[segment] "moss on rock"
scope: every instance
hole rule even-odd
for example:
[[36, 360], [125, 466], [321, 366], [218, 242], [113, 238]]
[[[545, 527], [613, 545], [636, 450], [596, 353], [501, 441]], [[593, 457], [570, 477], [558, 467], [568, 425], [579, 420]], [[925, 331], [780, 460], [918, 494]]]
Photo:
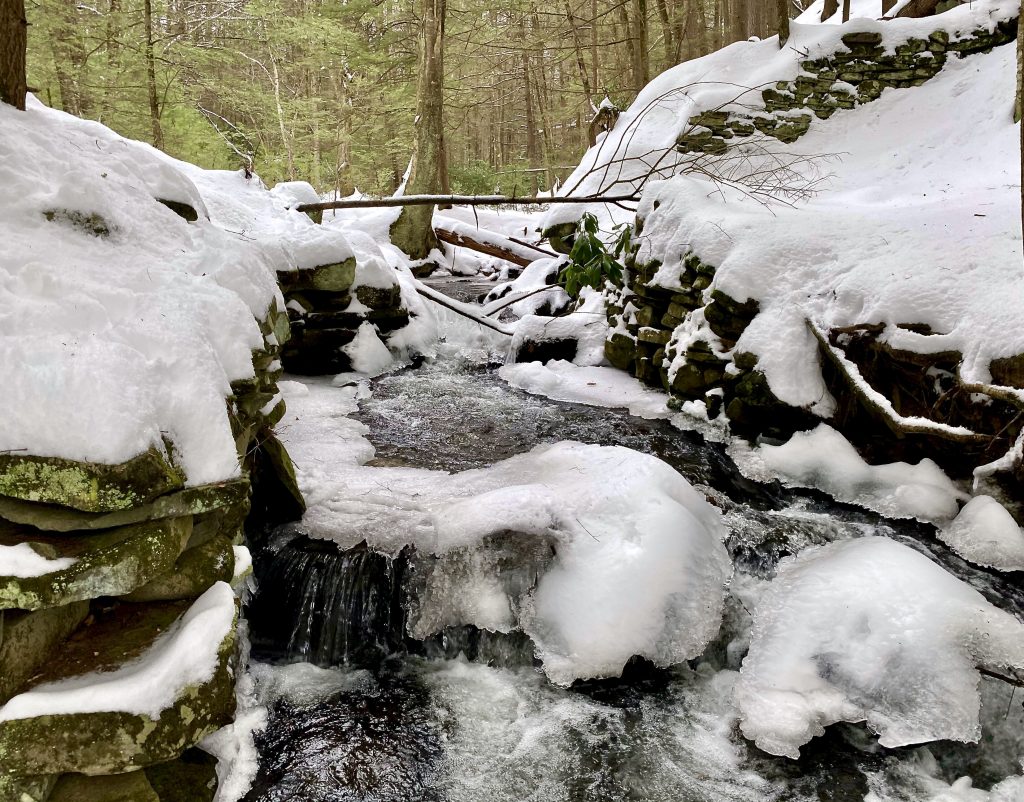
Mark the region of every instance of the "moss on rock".
[[8, 545], [29, 542], [36, 551], [49, 559], [74, 557], [75, 562], [68, 567], [37, 577], [0, 576], [0, 608], [35, 610], [103, 596], [114, 596], [128, 593], [171, 569], [188, 542], [192, 528], [192, 517], [163, 519], [87, 535], [46, 535], [11, 526], [0, 528], [0, 543]]
[[140, 770], [123, 774], [92, 777], [80, 774], [66, 774], [57, 781], [48, 802], [162, 802], [151, 786], [145, 773]]
[[89, 512], [112, 512], [147, 504], [162, 495], [181, 488], [185, 481], [184, 474], [168, 460], [164, 453], [154, 447], [128, 461], [117, 464], [82, 462], [53, 457], [43, 457], [0, 453], [0, 495], [28, 501], [55, 504]]
[[64, 606], [50, 608], [32, 612], [16, 610], [0, 611], [0, 705], [8, 699], [31, 678], [57, 648], [85, 619], [89, 611], [89, 602], [79, 601]]
[[[120, 711], [49, 715], [0, 721], [0, 773], [14, 776], [74, 773], [93, 775], [117, 774], [175, 759], [208, 734], [231, 721], [235, 706], [234, 685], [235, 630], [233, 626], [219, 647], [216, 670], [207, 682], [185, 688], [174, 702], [156, 717]], [[185, 608], [188, 604], [121, 605], [117, 614], [72, 638], [56, 663], [37, 679], [39, 683], [113, 669], [142, 654]]]
[[200, 545], [188, 549], [180, 555], [172, 569], [123, 597], [126, 601], [135, 602], [166, 601], [197, 598], [217, 581], [231, 582], [234, 574], [233, 536], [218, 536]]
[[354, 257], [341, 262], [332, 263], [302, 270], [284, 271], [278, 273], [278, 278], [283, 292], [289, 293], [294, 291], [309, 290], [336, 292], [345, 292], [351, 287], [355, 279], [356, 267], [356, 261]]

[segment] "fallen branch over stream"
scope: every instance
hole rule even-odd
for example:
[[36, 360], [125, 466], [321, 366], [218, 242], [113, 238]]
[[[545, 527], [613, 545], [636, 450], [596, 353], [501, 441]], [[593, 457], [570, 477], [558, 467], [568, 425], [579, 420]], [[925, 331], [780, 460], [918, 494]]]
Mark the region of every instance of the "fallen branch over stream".
[[520, 267], [525, 267], [540, 258], [557, 258], [558, 255], [551, 251], [526, 243], [516, 241], [483, 229], [475, 229], [472, 234], [467, 233], [468, 226], [458, 224], [456, 220], [435, 226], [434, 230], [438, 240], [456, 246], [462, 247], [507, 261]]
[[414, 285], [417, 292], [422, 296], [464, 317], [506, 336], [513, 336], [515, 328], [506, 326], [484, 316], [477, 311], [478, 307], [457, 301], [414, 279]]
[[636, 202], [640, 200], [637, 192], [623, 195], [586, 196], [521, 197], [497, 195], [484, 196], [474, 195], [467, 196], [457, 195], [416, 195], [371, 199], [348, 199], [300, 205], [295, 207], [296, 211], [307, 212], [341, 209], [393, 207], [424, 205], [491, 205], [496, 206], [511, 205], [586, 204]]

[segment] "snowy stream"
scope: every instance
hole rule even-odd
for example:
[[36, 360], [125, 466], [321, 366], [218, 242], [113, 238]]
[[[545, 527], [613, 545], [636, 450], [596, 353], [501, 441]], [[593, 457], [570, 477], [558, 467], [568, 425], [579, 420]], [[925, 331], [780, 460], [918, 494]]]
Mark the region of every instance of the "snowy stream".
[[[808, 546], [880, 533], [923, 551], [1005, 610], [1024, 613], [1024, 594], [1013, 582], [968, 566], [934, 538], [931, 528], [908, 521], [895, 522], [815, 493], [749, 482], [740, 476], [721, 445], [706, 443], [699, 435], [617, 411], [552, 401], [511, 388], [496, 375], [500, 345], [449, 319], [447, 345], [434, 361], [377, 378], [332, 412], [330, 382], [305, 380], [312, 397], [329, 402], [297, 406], [324, 417], [295, 422], [291, 437], [319, 431], [320, 450], [335, 448], [347, 471], [333, 478], [358, 496], [361, 482], [375, 486], [375, 500], [282, 528], [254, 551], [258, 592], [249, 605], [254, 675], [260, 701], [269, 708], [269, 723], [256, 737], [261, 766], [247, 801], [463, 800], [476, 802], [590, 800], [653, 802], [769, 802], [791, 800], [842, 802], [983, 802], [991, 785], [1018, 771], [1024, 728], [1021, 698], [996, 679], [982, 679], [982, 745], [943, 742], [916, 748], [882, 749], [865, 727], [838, 724], [803, 748], [799, 761], [765, 755], [740, 736], [732, 694], [749, 637], [749, 610], [782, 557]], [[542, 444], [567, 440], [627, 447], [665, 460], [722, 510], [730, 535], [726, 545], [736, 567], [720, 633], [700, 659], [662, 670], [643, 660], [630, 661], [621, 679], [553, 685], [537, 667], [531, 641], [521, 633], [497, 634], [462, 626], [419, 641], [407, 636], [414, 565], [403, 544], [403, 493], [423, 475], [485, 467]], [[531, 585], [546, 554], [505, 554], [508, 544], [488, 546], [481, 558], [516, 565], [506, 582]], [[294, 456], [313, 498], [333, 480], [328, 465], [317, 480], [299, 449]], [[457, 297], [476, 294], [474, 284], [450, 279], [441, 289]], [[462, 579], [454, 574], [442, 588], [456, 605]], [[369, 532], [390, 547], [377, 551], [357, 545]], [[957, 777], [973, 777], [974, 789]]]

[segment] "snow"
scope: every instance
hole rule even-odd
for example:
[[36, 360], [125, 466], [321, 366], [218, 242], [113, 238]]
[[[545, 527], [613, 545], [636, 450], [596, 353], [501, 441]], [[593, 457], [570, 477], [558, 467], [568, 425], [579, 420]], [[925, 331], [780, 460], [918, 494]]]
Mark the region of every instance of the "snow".
[[354, 340], [342, 349], [351, 359], [353, 370], [357, 373], [372, 377], [383, 373], [392, 366], [394, 359], [388, 348], [379, 337], [375, 328], [370, 322], [366, 321], [359, 326]]
[[627, 373], [610, 367], [592, 366], [581, 366], [562, 360], [550, 360], [546, 363], [534, 362], [507, 365], [499, 369], [499, 376], [512, 386], [530, 393], [561, 401], [602, 407], [627, 409], [630, 414], [647, 419], [665, 419], [673, 417], [674, 413], [667, 407], [668, 395], [647, 387]]
[[[820, 19], [824, 9], [825, 0], [815, 0], [794, 22], [798, 24], [841, 24], [843, 15], [843, 3], [840, 3], [837, 12], [831, 17], [823, 21]], [[850, 16], [851, 20], [858, 18], [881, 19], [883, 16], [883, 0], [851, 0], [850, 9]], [[884, 13], [885, 17], [895, 17], [910, 0], [896, 0], [891, 9]]]
[[[736, 348], [756, 354], [776, 396], [793, 406], [812, 406], [827, 395], [818, 366], [817, 343], [804, 326], [808, 318], [824, 329], [868, 322], [888, 324], [882, 340], [893, 347], [928, 353], [958, 350], [965, 358], [960, 372], [967, 381], [989, 381], [989, 360], [1024, 352], [1024, 330], [1020, 317], [1024, 295], [1019, 258], [1019, 178], [1015, 158], [1019, 138], [1004, 101], [1013, 94], [1014, 48], [1003, 46], [990, 54], [951, 60], [940, 75], [914, 90], [886, 90], [878, 101], [812, 124], [810, 132], [784, 153], [843, 155], [816, 165], [831, 176], [817, 196], [792, 208], [778, 204], [768, 208], [727, 187], [715, 193], [708, 181], [685, 175], [650, 186], [638, 213], [646, 219], [640, 257], [672, 263], [690, 249], [718, 268], [714, 287], [739, 300], [758, 298], [762, 311], [740, 338]], [[959, 17], [972, 12], [979, 27], [996, 4], [976, 3], [947, 13]], [[935, 334], [925, 336], [895, 326], [899, 323], [927, 324]], [[786, 281], [779, 281], [779, 265], [785, 265]]]
[[[554, 258], [544, 257], [531, 262], [516, 279], [496, 286], [486, 297], [483, 309], [484, 314], [489, 314], [500, 307], [507, 307], [519, 318], [535, 314], [544, 307], [550, 310], [564, 307], [571, 300], [564, 289], [552, 283], [554, 276], [564, 263], [564, 257]], [[521, 295], [522, 299], [509, 305], [509, 301]]]
[[976, 564], [1004, 571], [1024, 571], [1024, 533], [1004, 506], [990, 496], [979, 495], [972, 498], [963, 508], [952, 522], [938, 531], [938, 537], [962, 557]]
[[494, 534], [553, 543], [557, 556], [525, 600], [502, 596], [483, 562], [468, 560], [450, 593], [435, 598], [436, 607], [420, 616], [445, 626], [471, 624], [503, 631], [520, 628], [532, 637], [548, 678], [562, 685], [584, 677], [617, 676], [632, 654], [644, 655], [660, 665], [671, 665], [699, 654], [719, 629], [724, 585], [731, 573], [719, 513], [673, 469], [655, 458], [625, 449], [566, 442], [541, 447], [486, 468], [453, 474], [416, 469], [359, 467], [373, 455], [362, 425], [343, 416], [354, 410], [356, 388], [333, 388], [311, 382], [308, 396], [286, 395], [290, 411], [279, 426], [279, 434], [296, 462], [297, 476], [308, 504], [301, 531], [350, 547], [362, 540], [381, 552], [396, 553], [410, 543], [422, 554], [455, 555]]
[[252, 566], [253, 568], [252, 556], [249, 550], [246, 546], [238, 545], [233, 545], [234, 569], [232, 580], [232, 584], [236, 584], [252, 574]]
[[[6, 244], [0, 260], [0, 361], [8, 371], [0, 399], [7, 414], [0, 438], [0, 450], [105, 463], [123, 462], [152, 447], [163, 450], [163, 434], [169, 436], [190, 485], [237, 477], [239, 468], [225, 403], [231, 381], [253, 377], [251, 351], [264, 344], [256, 321], [279, 296], [273, 271], [279, 254], [206, 218], [217, 217], [228, 196], [212, 196], [208, 205], [192, 178], [201, 174], [140, 143], [125, 140], [99, 124], [80, 120], [30, 101], [26, 113], [0, 105], [0, 236]], [[81, 216], [100, 215], [110, 233], [98, 236], [61, 213], [49, 222], [43, 212], [64, 209]], [[200, 217], [190, 224], [153, 199], [157, 197], [190, 204]]]
[[930, 522], [945, 522], [953, 519], [959, 511], [958, 500], [966, 497], [934, 462], [927, 458], [914, 465], [902, 462], [879, 465], [868, 465], [845, 437], [827, 424], [821, 424], [810, 432], [799, 432], [783, 445], [762, 444], [752, 449], [738, 439], [730, 445], [730, 453], [742, 473], [748, 478], [763, 481], [778, 477], [788, 486], [815, 488], [828, 493], [838, 500], [869, 508], [892, 518], [914, 518]]
[[[527, 343], [540, 343], [562, 340], [572, 340], [576, 342], [576, 353], [572, 361], [579, 366], [594, 366], [605, 364], [604, 347], [609, 330], [602, 294], [586, 286], [581, 292], [579, 305], [571, 314], [556, 316], [527, 315], [517, 321], [508, 352], [510, 360], [514, 360], [516, 356]], [[542, 299], [547, 293], [533, 297]]]
[[867, 537], [808, 549], [780, 563], [776, 577], [755, 610], [751, 646], [741, 668], [736, 694], [743, 734], [769, 753], [797, 758], [800, 748], [832, 723], [866, 721], [884, 747], [894, 747], [942, 739], [971, 742], [980, 737], [978, 667], [1004, 671], [1024, 670], [1024, 625], [1013, 616], [992, 606], [978, 593], [921, 554], [884, 537]]
[[74, 558], [49, 558], [39, 552], [28, 543], [20, 543], [13, 546], [0, 545], [0, 577], [31, 578], [42, 576], [69, 568], [78, 561]]
[[82, 714], [100, 712], [124, 712], [156, 719], [179, 698], [187, 687], [200, 685], [212, 679], [218, 664], [218, 650], [235, 625], [235, 595], [227, 583], [217, 582], [193, 603], [186, 613], [178, 619], [139, 657], [112, 671], [86, 674], [36, 686], [15, 696], [0, 708], [0, 721], [40, 717], [48, 715]]

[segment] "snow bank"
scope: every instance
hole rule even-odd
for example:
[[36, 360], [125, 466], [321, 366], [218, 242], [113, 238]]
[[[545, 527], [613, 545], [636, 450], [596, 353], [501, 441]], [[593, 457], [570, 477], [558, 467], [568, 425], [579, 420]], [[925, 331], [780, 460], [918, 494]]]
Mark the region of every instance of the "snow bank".
[[913, 549], [881, 537], [870, 537], [811, 548], [780, 563], [777, 575], [755, 610], [751, 646], [742, 666], [736, 693], [743, 734], [768, 753], [797, 757], [800, 746], [824, 732], [824, 727], [839, 721], [866, 721], [883, 746], [892, 747], [943, 739], [971, 742], [980, 737], [978, 668], [1024, 671], [1024, 625], [1013, 616], [992, 606], [977, 592]]
[[82, 675], [36, 686], [12, 698], [0, 708], [0, 721], [55, 715], [102, 712], [125, 712], [157, 719], [163, 710], [171, 706], [187, 687], [201, 685], [212, 678], [218, 665], [218, 650], [235, 625], [235, 596], [228, 583], [218, 582], [197, 599], [183, 616], [175, 621], [140, 657], [112, 671]]
[[[962, 376], [969, 381], [988, 382], [990, 360], [1024, 353], [1024, 287], [1020, 266], [1018, 133], [1004, 100], [1014, 95], [1014, 48], [1001, 46], [989, 54], [950, 60], [937, 77], [912, 90], [886, 90], [878, 100], [812, 123], [809, 132], [793, 146], [772, 145], [778, 154], [841, 154], [808, 167], [828, 176], [817, 195], [792, 207], [776, 204], [767, 207], [741, 191], [687, 175], [650, 185], [637, 214], [646, 220], [638, 259], [673, 265], [691, 250], [718, 270], [712, 287], [737, 300], [758, 299], [761, 311], [738, 340], [737, 350], [755, 354], [774, 394], [787, 405], [813, 407], [829, 397], [820, 374], [816, 341], [806, 328], [808, 318], [824, 329], [867, 323], [886, 324], [881, 340], [892, 347], [926, 353], [957, 351], [963, 355]], [[954, 30], [986, 27], [1007, 9], [1001, 2], [966, 4], [938, 17], [906, 22]], [[753, 52], [765, 44], [732, 45], [751, 49], [748, 75], [736, 80], [755, 84], [762, 76], [788, 80], [798, 57], [789, 51]], [[908, 35], [901, 21], [872, 24], [889, 36]], [[727, 66], [708, 61], [707, 74], [717, 77], [732, 75]], [[922, 334], [895, 326], [900, 323], [927, 325], [933, 334]], [[823, 48], [830, 37], [808, 40]], [[836, 36], [853, 28], [837, 25]]]
[[[0, 237], [5, 245], [0, 258], [0, 362], [6, 369], [0, 400], [7, 417], [0, 433], [0, 451], [105, 463], [124, 462], [169, 438], [191, 485], [237, 477], [239, 468], [225, 403], [232, 381], [253, 377], [251, 352], [264, 344], [257, 322], [279, 296], [274, 276], [280, 250], [254, 242], [245, 233], [214, 221], [237, 193], [212, 193], [207, 204], [192, 179], [206, 174], [173, 161], [147, 145], [123, 139], [98, 123], [80, 120], [30, 101], [26, 113], [0, 104]], [[157, 200], [191, 206], [199, 217], [191, 224]]]
[[1024, 571], [1024, 533], [1010, 514], [1000, 503], [990, 496], [979, 495], [969, 501], [950, 524], [938, 531], [938, 537], [963, 558], [977, 564], [1005, 571]]
[[838, 500], [859, 505], [893, 518], [914, 518], [930, 522], [950, 521], [958, 514], [958, 499], [966, 497], [933, 461], [925, 458], [915, 465], [901, 462], [869, 466], [843, 435], [826, 424], [822, 424], [812, 431], [796, 433], [786, 444], [777, 446], [762, 444], [751, 450], [743, 441], [734, 441], [730, 447], [730, 453], [742, 473], [749, 478], [763, 482], [779, 477], [787, 486], [815, 488], [828, 493]]

